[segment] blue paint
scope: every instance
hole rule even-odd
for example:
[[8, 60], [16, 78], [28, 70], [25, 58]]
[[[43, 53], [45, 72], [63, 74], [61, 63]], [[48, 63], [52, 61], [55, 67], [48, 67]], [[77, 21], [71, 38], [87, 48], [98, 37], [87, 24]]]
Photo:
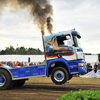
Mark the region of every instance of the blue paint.
[[76, 31], [72, 31], [71, 34], [76, 34], [78, 32]]
[[76, 31], [73, 31], [70, 33], [74, 35], [75, 33], [80, 39], [81, 37], [80, 33]]
[[11, 74], [12, 72], [13, 79], [20, 78], [30, 77], [37, 76], [45, 76], [45, 71], [46, 65], [38, 65], [36, 66], [32, 66], [20, 68], [10, 69]]
[[47, 73], [47, 77], [49, 77], [49, 67], [52, 63], [56, 62], [60, 62], [64, 63], [67, 67], [70, 75], [70, 73], [71, 73], [69, 64], [68, 63], [65, 59], [61, 58], [56, 58], [58, 59], [47, 60], [47, 67], [46, 71]]
[[3, 82], [3, 80], [4, 79], [0, 78], [0, 82]]
[[77, 49], [77, 52], [82, 52], [82, 49]]
[[[57, 58], [59, 59], [48, 60], [47, 63], [47, 72], [46, 70], [47, 74], [47, 77], [49, 77], [49, 66], [54, 62], [61, 62], [65, 64], [68, 69], [70, 75], [73, 73], [71, 72], [75, 73], [75, 72], [79, 73], [83, 73], [86, 72], [86, 66], [84, 66], [78, 67], [78, 63], [84, 63], [84, 61], [82, 60], [68, 61], [62, 58]], [[72, 66], [73, 68], [74, 69], [71, 68]]]
[[62, 75], [61, 74], [57, 74], [57, 78], [60, 79], [62, 78]]
[[[20, 68], [9, 69], [13, 77], [13, 79], [15, 79], [19, 78], [20, 79], [21, 78], [39, 76], [46, 76], [46, 74], [48, 78], [49, 76], [49, 67], [52, 63], [57, 62], [61, 62], [65, 64], [68, 69], [69, 74], [71, 75], [72, 72], [76, 72], [81, 73], [86, 72], [86, 67], [85, 66], [79, 67], [78, 68], [78, 63], [83, 63], [84, 61], [83, 60], [69, 61], [66, 60], [62, 58], [58, 58], [56, 59], [48, 60], [47, 63], [47, 68], [46, 65], [42, 65], [32, 66]], [[59, 74], [57, 76], [58, 79], [61, 79], [62, 76]], [[2, 80], [4, 79], [0, 78], [0, 82], [4, 81]], [[74, 68], [71, 68], [72, 67]]]
[[86, 67], [78, 67], [78, 69], [79, 73], [83, 73], [86, 72]]
[[53, 37], [60, 36], [63, 34], [52, 34], [54, 35], [45, 36], [44, 38], [44, 42], [45, 42], [49, 39]]

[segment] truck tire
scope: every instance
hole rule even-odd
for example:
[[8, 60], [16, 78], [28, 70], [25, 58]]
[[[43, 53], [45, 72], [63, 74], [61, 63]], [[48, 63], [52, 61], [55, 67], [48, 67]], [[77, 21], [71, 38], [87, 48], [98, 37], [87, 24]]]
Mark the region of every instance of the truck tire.
[[0, 80], [1, 78], [0, 85], [0, 90], [5, 90], [9, 89], [13, 87], [13, 82], [10, 75], [6, 70], [0, 69]]
[[25, 81], [26, 80], [15, 80], [14, 83], [14, 87], [20, 87], [24, 85]]
[[62, 85], [63, 84], [67, 82], [65, 81], [67, 81], [69, 77], [68, 78], [68, 73], [66, 69], [61, 67], [56, 67], [56, 69], [55, 67], [51, 73], [51, 78], [54, 83], [58, 85]]
[[69, 75], [69, 76], [68, 80], [72, 79], [73, 75]]

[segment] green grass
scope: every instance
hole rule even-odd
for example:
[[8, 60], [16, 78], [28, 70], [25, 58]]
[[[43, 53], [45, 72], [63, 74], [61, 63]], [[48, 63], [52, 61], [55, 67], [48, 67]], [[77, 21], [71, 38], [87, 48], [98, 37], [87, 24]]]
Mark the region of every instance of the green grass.
[[[100, 85], [100, 78], [83, 78], [77, 77], [73, 77], [72, 79], [67, 82], [67, 84], [85, 84], [96, 85]], [[50, 77], [49, 78], [47, 77], [39, 77], [35, 78], [31, 78], [26, 82], [29, 83], [53, 83]]]

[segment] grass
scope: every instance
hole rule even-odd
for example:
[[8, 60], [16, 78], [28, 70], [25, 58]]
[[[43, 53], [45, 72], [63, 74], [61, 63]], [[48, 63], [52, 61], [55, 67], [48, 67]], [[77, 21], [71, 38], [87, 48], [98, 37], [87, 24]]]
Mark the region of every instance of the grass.
[[49, 78], [47, 77], [39, 77], [35, 78], [31, 78], [26, 82], [29, 83], [53, 83], [50, 77]]
[[70, 85], [71, 84], [83, 84], [96, 85], [100, 85], [100, 78], [85, 78], [77, 77], [73, 77], [72, 79], [68, 81]]
[[[86, 84], [89, 85], [87, 84], [92, 85], [100, 85], [100, 78], [83, 78], [77, 77], [73, 77], [72, 79], [67, 82], [67, 84]], [[31, 78], [26, 82], [29, 83], [53, 83], [50, 77], [49, 78], [47, 77], [39, 77], [35, 78]]]

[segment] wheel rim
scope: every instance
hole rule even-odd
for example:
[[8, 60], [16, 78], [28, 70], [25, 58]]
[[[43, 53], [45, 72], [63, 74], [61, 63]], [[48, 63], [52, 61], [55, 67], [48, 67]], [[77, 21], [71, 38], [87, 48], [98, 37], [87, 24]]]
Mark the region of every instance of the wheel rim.
[[6, 81], [5, 76], [1, 74], [0, 75], [0, 87], [4, 85]]
[[65, 74], [61, 71], [56, 71], [54, 74], [54, 79], [58, 82], [59, 82], [63, 81], [65, 76], [63, 75]]

